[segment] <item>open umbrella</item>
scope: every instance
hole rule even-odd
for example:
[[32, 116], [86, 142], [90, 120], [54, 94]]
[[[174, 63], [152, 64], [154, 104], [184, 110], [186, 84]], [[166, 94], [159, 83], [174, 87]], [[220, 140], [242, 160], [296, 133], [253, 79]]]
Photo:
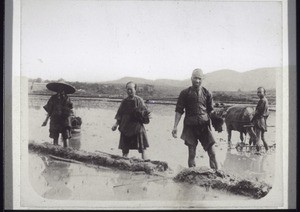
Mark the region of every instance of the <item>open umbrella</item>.
[[76, 89], [73, 86], [66, 83], [60, 82], [53, 82], [49, 83], [45, 86], [50, 90], [55, 92], [59, 92], [63, 91], [67, 94], [71, 94], [75, 93]]

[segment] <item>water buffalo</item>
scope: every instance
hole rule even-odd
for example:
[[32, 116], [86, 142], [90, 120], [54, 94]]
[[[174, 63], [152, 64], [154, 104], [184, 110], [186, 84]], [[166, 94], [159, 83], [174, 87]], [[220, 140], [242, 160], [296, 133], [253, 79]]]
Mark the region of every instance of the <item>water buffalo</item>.
[[224, 117], [224, 110], [215, 110], [215, 113], [212, 113], [210, 117], [212, 125], [215, 130], [216, 131], [218, 132], [222, 132], [223, 131]]
[[244, 137], [243, 135], [248, 133], [250, 136], [249, 144], [251, 145], [253, 143], [255, 146], [256, 142], [256, 135], [250, 130], [251, 126], [252, 125], [251, 120], [253, 117], [254, 113], [254, 109], [253, 107], [245, 106], [232, 106], [231, 108], [230, 106], [226, 112], [225, 119], [225, 123], [227, 128], [228, 136], [228, 143], [230, 146], [231, 142], [231, 133], [232, 131], [236, 131], [240, 132], [240, 139], [243, 144], [244, 142]]

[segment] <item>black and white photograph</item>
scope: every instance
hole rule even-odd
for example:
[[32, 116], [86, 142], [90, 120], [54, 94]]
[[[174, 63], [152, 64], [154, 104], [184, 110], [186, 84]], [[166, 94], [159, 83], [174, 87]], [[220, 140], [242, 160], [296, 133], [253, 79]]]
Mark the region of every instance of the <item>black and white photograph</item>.
[[287, 86], [288, 72], [287, 1], [256, 1], [148, 0], [42, 0], [18, 0], [14, 2], [13, 39], [13, 124], [13, 136], [14, 206], [19, 209], [222, 209], [282, 209], [287, 207], [288, 135], [288, 103]]

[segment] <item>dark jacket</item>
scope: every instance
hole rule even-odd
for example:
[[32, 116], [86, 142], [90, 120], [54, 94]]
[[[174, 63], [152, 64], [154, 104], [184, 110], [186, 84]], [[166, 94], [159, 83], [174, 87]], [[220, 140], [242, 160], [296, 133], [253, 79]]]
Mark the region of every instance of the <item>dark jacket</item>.
[[213, 105], [212, 94], [205, 88], [201, 86], [199, 92], [193, 87], [192, 86], [182, 91], [181, 92], [177, 101], [176, 107], [175, 111], [181, 114], [186, 113], [185, 115], [184, 124], [189, 125], [196, 125], [206, 123], [209, 121], [209, 114], [213, 109]]
[[123, 134], [127, 136], [131, 136], [140, 133], [145, 130], [143, 124], [145, 124], [149, 123], [149, 113], [144, 103], [142, 98], [138, 96], [134, 96], [133, 99], [127, 98], [123, 99], [115, 117], [119, 124], [119, 131], [123, 133]]

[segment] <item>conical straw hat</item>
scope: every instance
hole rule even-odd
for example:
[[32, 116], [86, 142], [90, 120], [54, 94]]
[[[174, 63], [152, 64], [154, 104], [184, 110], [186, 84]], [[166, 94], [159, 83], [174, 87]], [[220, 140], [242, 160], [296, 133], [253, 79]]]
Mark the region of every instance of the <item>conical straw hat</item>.
[[47, 88], [52, 91], [57, 92], [65, 91], [66, 94], [71, 94], [75, 93], [76, 89], [73, 86], [63, 82], [51, 82], [46, 85]]

